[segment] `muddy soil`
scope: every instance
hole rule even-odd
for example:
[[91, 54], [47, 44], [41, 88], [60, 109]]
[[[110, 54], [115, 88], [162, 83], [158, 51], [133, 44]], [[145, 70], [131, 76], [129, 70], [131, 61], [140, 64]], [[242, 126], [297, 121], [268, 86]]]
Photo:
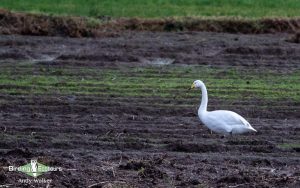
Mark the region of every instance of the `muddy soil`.
[[[257, 133], [237, 136], [230, 138], [211, 133], [198, 120], [195, 108], [176, 108], [176, 103], [184, 104], [186, 99], [161, 98], [117, 97], [104, 98], [100, 96], [18, 95], [0, 94], [0, 149], [0, 167], [25, 165], [33, 158], [38, 158], [38, 162], [51, 166], [61, 166], [63, 171], [44, 174], [40, 177], [52, 180], [49, 187], [229, 187], [300, 187], [300, 155], [298, 147], [283, 148], [278, 145], [285, 143], [300, 143], [300, 120], [299, 103], [287, 100], [270, 103], [258, 100], [242, 100], [234, 105], [220, 100], [210, 100], [210, 110], [219, 108], [230, 109], [238, 108], [238, 113], [243, 114], [258, 131]], [[0, 36], [0, 66], [17, 67], [16, 74], [22, 74], [22, 68], [17, 68], [20, 62], [36, 62], [33, 66], [46, 67], [77, 68], [92, 67], [106, 69], [121, 69], [125, 67], [154, 66], [151, 62], [159, 58], [164, 59], [167, 64], [175, 66], [188, 66], [201, 65], [226, 69], [234, 67], [241, 70], [273, 71], [287, 73], [300, 70], [300, 46], [283, 40], [288, 36], [281, 34], [245, 35], [197, 32], [160, 33], [145, 32], [130, 32], [119, 36], [94, 39], [77, 39], [54, 37], [34, 37], [10, 35]], [[17, 180], [30, 177], [19, 172], [10, 172], [5, 168], [0, 169], [0, 184], [10, 187], [46, 187], [47, 184], [21, 183]], [[254, 104], [267, 106], [265, 111], [252, 109]], [[163, 107], [167, 100], [175, 108]]]

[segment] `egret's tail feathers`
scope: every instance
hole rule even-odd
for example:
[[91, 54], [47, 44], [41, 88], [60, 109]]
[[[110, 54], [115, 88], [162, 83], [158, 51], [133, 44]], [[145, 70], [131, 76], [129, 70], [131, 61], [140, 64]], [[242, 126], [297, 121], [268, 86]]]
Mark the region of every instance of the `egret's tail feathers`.
[[249, 127], [250, 130], [254, 132], [257, 132], [257, 130], [252, 127]]

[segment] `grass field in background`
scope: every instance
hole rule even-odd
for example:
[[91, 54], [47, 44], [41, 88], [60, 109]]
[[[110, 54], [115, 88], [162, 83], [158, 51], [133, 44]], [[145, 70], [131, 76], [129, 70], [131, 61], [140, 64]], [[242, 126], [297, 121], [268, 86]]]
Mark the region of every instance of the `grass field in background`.
[[[194, 80], [198, 75], [202, 75], [209, 91], [209, 96], [227, 100], [232, 100], [258, 98], [269, 101], [276, 100], [283, 100], [287, 99], [295, 101], [300, 101], [300, 96], [297, 94], [300, 89], [299, 83], [300, 71], [289, 74], [284, 74], [269, 72], [262, 74], [250, 71], [244, 72], [238, 72], [234, 69], [230, 69], [226, 71], [215, 68], [208, 68], [200, 66], [192, 67], [169, 67], [163, 68], [159, 67], [137, 68], [130, 68], [122, 70], [108, 69], [80, 68], [39, 68], [28, 65], [19, 65], [17, 66], [1, 67], [0, 73], [1, 93], [12, 94], [57, 94], [70, 95], [74, 94], [79, 95], [98, 95], [126, 97], [160, 97], [191, 98], [199, 96], [199, 92], [187, 91]], [[220, 78], [220, 73], [225, 74]]]
[[89, 16], [96, 17], [100, 16], [123, 17], [159, 18], [162, 17], [187, 16], [236, 16], [250, 18], [273, 17], [291, 17], [300, 16], [300, 0], [215, 0], [100, 0], [102, 1], [96, 0], [0, 0], [0, 7], [16, 11], [24, 11], [28, 12], [70, 15]]

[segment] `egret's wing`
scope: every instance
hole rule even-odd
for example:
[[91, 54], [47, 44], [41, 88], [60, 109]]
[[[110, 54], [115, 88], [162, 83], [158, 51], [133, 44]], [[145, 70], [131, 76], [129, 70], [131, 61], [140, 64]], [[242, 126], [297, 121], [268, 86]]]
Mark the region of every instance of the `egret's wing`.
[[234, 112], [230, 111], [222, 110], [219, 110], [215, 111], [209, 112], [209, 118], [211, 118], [215, 121], [221, 124], [233, 126], [231, 125], [244, 125], [250, 128], [251, 127], [250, 123], [246, 121], [243, 117]]
[[246, 120], [241, 116], [237, 114], [240, 118], [238, 119], [242, 122], [241, 123], [250, 128], [252, 128], [252, 127], [248, 121]]
[[233, 119], [222, 113], [215, 111], [211, 112], [208, 112], [205, 117], [205, 122], [208, 127], [214, 130], [222, 129], [229, 133], [232, 129], [231, 125], [237, 123], [234, 123], [234, 119]]

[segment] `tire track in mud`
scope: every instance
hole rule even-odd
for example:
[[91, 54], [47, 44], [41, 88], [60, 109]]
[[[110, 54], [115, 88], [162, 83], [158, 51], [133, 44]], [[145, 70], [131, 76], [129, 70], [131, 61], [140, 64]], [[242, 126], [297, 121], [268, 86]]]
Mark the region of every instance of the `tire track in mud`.
[[[25, 164], [34, 157], [47, 164], [78, 169], [77, 171], [65, 171], [58, 173], [49, 173], [47, 177], [53, 179], [53, 187], [85, 187], [95, 183], [107, 181], [116, 186], [124, 185], [138, 187], [194, 187], [198, 186], [219, 187], [240, 185], [246, 187], [291, 187], [299, 185], [299, 177], [300, 161], [299, 146], [295, 145], [300, 139], [299, 102], [292, 100], [276, 100], [268, 101], [255, 98], [229, 101], [220, 98], [212, 97], [209, 102], [210, 110], [222, 108], [236, 111], [246, 117], [253, 126], [258, 130], [257, 134], [242, 135], [231, 138], [213, 134], [200, 123], [196, 114], [199, 97], [176, 98], [171, 96], [163, 97], [125, 97], [109, 94], [89, 95], [50, 93], [41, 94], [19, 93], [8, 94], [3, 92], [0, 96], [0, 166]], [[85, 68], [99, 68], [117, 70], [134, 79], [142, 77], [143, 73], [128, 71], [133, 68], [153, 66], [145, 63], [144, 58], [175, 58], [174, 64], [182, 64], [203, 65], [236, 68], [240, 71], [250, 70], [259, 71], [270, 71], [284, 75], [299, 69], [300, 47], [281, 40], [282, 35], [237, 35], [206, 33], [126, 33], [118, 38], [88, 39], [65, 39], [53, 37], [0, 37], [1, 48], [0, 52], [2, 73], [18, 76], [23, 75], [44, 75], [51, 66], [65, 71], [54, 73], [81, 79], [81, 77], [103, 79], [96, 73], [81, 71]], [[0, 179], [2, 184], [13, 184], [17, 187], [23, 187], [20, 183], [15, 184], [17, 179], [27, 177], [20, 173], [8, 173], [0, 169]], [[35, 62], [30, 70], [23, 66], [20, 60], [30, 60], [42, 53], [56, 56], [56, 60], [44, 62]], [[2, 89], [15, 89], [20, 86], [10, 84], [6, 85], [0, 84]], [[147, 75], [151, 78], [159, 78], [163, 75], [155, 72]], [[164, 76], [173, 79], [181, 75], [165, 73]], [[227, 75], [220, 73], [216, 79], [222, 79]], [[25, 54], [36, 54], [27, 59]], [[29, 88], [23, 87], [18, 88], [25, 91]], [[23, 54], [22, 57], [17, 55], [21, 50]], [[182, 92], [184, 88], [178, 88], [178, 92]], [[93, 85], [98, 88], [106, 85]], [[34, 88], [38, 86], [33, 84], [29, 87]], [[9, 57], [6, 53], [13, 53]], [[221, 87], [226, 90], [232, 88]], [[14, 51], [7, 48], [18, 49]]]

